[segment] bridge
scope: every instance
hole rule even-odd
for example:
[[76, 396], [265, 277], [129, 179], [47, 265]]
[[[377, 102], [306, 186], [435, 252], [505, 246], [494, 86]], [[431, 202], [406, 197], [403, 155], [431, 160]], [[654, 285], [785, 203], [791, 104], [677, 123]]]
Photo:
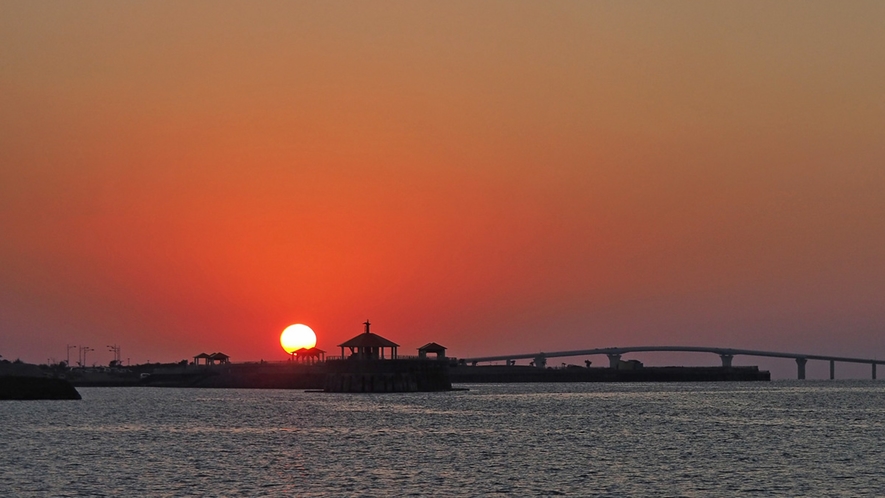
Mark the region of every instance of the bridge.
[[719, 355], [723, 368], [731, 368], [733, 357], [738, 355], [762, 357], [789, 358], [796, 361], [798, 371], [797, 375], [798, 379], [805, 379], [805, 367], [808, 360], [818, 360], [829, 361], [831, 380], [835, 378], [835, 362], [870, 364], [872, 371], [872, 379], [876, 379], [876, 368], [878, 364], [885, 364], [885, 360], [870, 359], [807, 354], [710, 347], [680, 346], [637, 346], [633, 347], [619, 347], [553, 352], [545, 352], [466, 358], [459, 361], [476, 366], [479, 363], [505, 361], [507, 365], [514, 365], [516, 360], [525, 359], [531, 359], [536, 367], [545, 368], [547, 358], [604, 355], [608, 356], [610, 368], [618, 368], [623, 354], [638, 352], [689, 352], [710, 353]]

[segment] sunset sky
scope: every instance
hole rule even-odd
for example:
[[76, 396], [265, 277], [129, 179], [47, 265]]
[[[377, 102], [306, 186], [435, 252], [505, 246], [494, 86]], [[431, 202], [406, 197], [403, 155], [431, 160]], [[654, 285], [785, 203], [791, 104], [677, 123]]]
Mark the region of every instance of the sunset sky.
[[[556, 1], [372, 2], [49, 2], [0, 1], [0, 356], [38, 363], [65, 358], [67, 344], [93, 347], [89, 362], [108, 363], [108, 344], [120, 344], [124, 361], [175, 361], [221, 350], [237, 361], [286, 359], [278, 335], [290, 323], [306, 323], [316, 331], [319, 347], [333, 354], [371, 318], [374, 331], [400, 344], [404, 355], [433, 340], [458, 357], [638, 345], [694, 345], [885, 358], [885, 1], [567, 2]], [[648, 364], [719, 364], [715, 355], [634, 355]], [[737, 357], [734, 364], [759, 364], [779, 376], [795, 376], [792, 361]], [[836, 366], [839, 371], [868, 377], [869, 367]], [[824, 377], [827, 365], [810, 362], [809, 377]]]

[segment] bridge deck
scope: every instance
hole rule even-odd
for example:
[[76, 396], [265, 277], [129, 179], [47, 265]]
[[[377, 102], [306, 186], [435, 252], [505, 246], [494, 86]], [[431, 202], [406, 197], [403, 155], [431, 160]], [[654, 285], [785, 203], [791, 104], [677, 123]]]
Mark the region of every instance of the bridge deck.
[[636, 346], [634, 347], [619, 347], [566, 351], [528, 353], [470, 358], [462, 359], [468, 363], [487, 362], [526, 359], [582, 356], [597, 355], [620, 355], [633, 352], [700, 352], [734, 356], [738, 355], [813, 360], [822, 360], [854, 363], [873, 364], [885, 364], [885, 360], [833, 356], [825, 355], [766, 351], [709, 347], [683, 346]]

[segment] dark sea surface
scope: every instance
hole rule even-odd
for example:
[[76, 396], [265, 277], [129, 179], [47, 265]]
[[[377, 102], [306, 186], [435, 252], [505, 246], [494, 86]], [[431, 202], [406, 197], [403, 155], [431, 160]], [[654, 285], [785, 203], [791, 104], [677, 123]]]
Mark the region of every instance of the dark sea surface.
[[144, 388], [81, 388], [82, 401], [0, 401], [0, 496], [556, 496], [885, 496], [885, 381], [861, 381], [779, 381], [767, 383], [649, 384], [551, 384], [465, 385], [470, 391], [408, 394], [325, 394], [300, 391]]

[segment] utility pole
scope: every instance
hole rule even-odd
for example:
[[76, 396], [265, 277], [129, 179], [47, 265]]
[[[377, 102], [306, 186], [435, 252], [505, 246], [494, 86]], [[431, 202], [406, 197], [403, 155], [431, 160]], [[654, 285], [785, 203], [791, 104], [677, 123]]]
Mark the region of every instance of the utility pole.
[[66, 350], [67, 348], [66, 355], [66, 363], [69, 368], [70, 366], [70, 352], [72, 349], [76, 349], [78, 347], [75, 345], [66, 345]]

